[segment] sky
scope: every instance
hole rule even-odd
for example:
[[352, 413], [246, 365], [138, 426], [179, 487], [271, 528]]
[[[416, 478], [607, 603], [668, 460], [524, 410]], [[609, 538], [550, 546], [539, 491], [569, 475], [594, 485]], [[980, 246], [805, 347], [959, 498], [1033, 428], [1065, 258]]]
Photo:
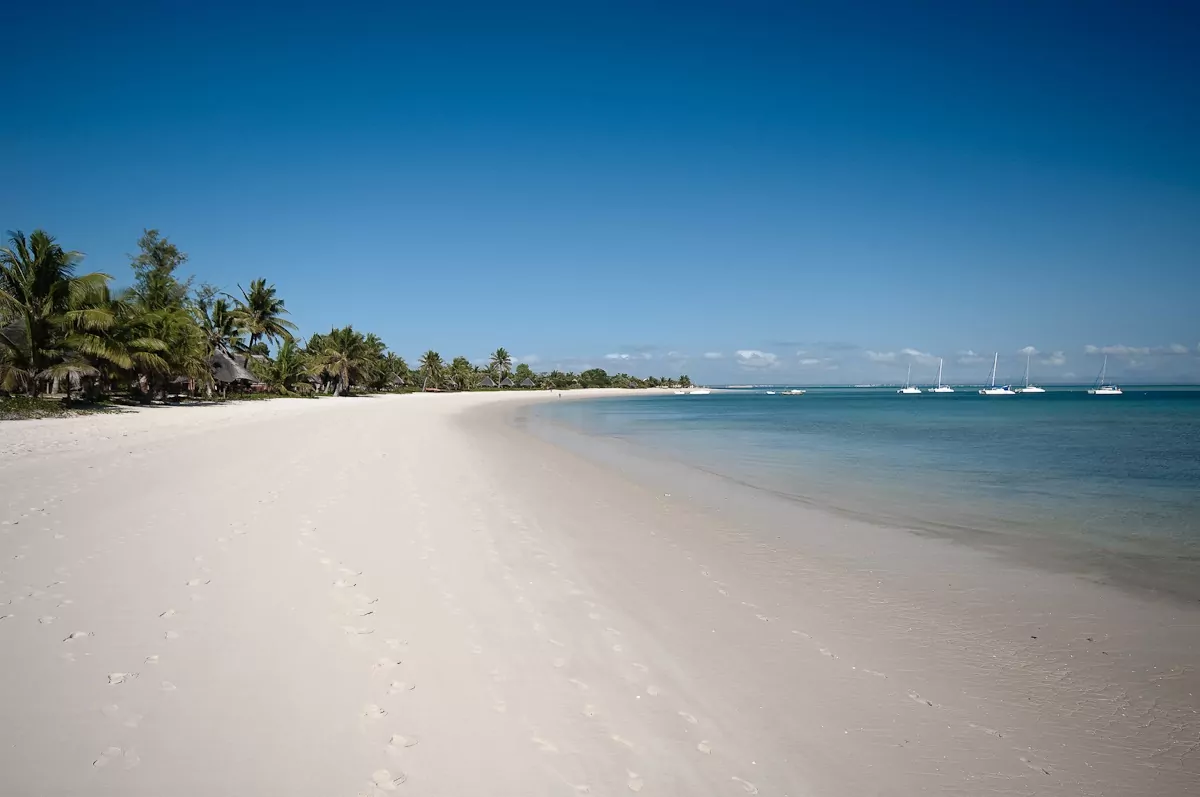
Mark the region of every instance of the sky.
[[981, 382], [999, 352], [1001, 381], [1020, 376], [1029, 350], [1039, 380], [1091, 382], [1108, 352], [1110, 377], [1128, 382], [1200, 380], [1200, 6], [1186, 2], [768, 2], [242, 3], [21, 3], [6, 9], [0, 88], [10, 100], [0, 132], [0, 230], [45, 229], [86, 257], [85, 266], [129, 282], [128, 256], [143, 228], [156, 228], [190, 254], [189, 271], [232, 292], [260, 275], [274, 283], [304, 334], [347, 324], [375, 333], [410, 360], [428, 348], [477, 360], [501, 345], [536, 369], [597, 367], [643, 375], [679, 374], [708, 383], [851, 383], [932, 379], [942, 358], [949, 382]]

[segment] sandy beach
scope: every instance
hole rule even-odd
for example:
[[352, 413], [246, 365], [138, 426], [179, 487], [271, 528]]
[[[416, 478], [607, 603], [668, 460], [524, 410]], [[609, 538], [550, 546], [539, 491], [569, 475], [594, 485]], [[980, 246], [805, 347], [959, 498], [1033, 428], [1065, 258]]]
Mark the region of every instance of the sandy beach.
[[572, 795], [1106, 795], [1194, 795], [1200, 775], [1200, 604], [1161, 600], [1001, 558], [977, 548], [822, 514], [680, 466], [638, 458], [600, 441], [555, 442], [527, 430], [530, 403], [559, 400], [554, 393], [468, 393], [164, 408], [55, 420], [0, 423], [0, 791], [6, 795]]

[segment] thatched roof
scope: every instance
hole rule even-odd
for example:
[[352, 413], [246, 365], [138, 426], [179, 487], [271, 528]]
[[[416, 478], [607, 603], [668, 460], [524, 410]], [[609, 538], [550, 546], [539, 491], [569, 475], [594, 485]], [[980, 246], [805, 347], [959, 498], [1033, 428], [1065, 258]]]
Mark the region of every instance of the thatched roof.
[[484, 375], [479, 382], [479, 387], [488, 388], [494, 388], [497, 386], [493, 379], [489, 375]]
[[534, 382], [531, 378], [527, 377], [520, 382], [519, 387], [536, 387]]
[[229, 354], [218, 349], [209, 359], [209, 365], [216, 381], [225, 384], [237, 382], [246, 382], [252, 384], [261, 384], [260, 380], [248, 369], [246, 356], [239, 354]]
[[510, 378], [506, 376], [499, 384], [499, 387], [503, 388], [504, 387], [513, 387], [514, 384]]
[[405, 379], [399, 375], [395, 375], [391, 381], [392, 386], [404, 386], [406, 383]]

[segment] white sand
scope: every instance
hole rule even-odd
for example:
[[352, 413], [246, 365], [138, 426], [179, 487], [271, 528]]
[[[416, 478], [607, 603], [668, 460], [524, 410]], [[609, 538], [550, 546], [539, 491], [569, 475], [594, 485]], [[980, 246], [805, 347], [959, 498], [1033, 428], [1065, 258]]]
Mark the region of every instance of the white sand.
[[1178, 603], [1157, 603], [1069, 576], [1018, 568], [967, 549], [793, 509], [727, 502], [725, 511], [702, 508], [720, 489], [696, 479], [697, 501], [628, 479], [514, 430], [491, 405], [556, 397], [489, 394], [258, 403], [0, 424], [0, 795], [350, 795], [395, 792], [428, 795], [672, 794], [885, 795], [920, 794], [1183, 795], [1200, 783], [1197, 686], [1200, 611]]

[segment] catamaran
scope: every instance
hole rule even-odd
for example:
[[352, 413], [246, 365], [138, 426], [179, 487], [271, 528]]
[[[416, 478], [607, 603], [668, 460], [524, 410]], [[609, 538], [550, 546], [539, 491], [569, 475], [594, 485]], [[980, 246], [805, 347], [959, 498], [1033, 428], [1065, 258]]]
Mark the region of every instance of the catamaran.
[[1112, 384], [1108, 384], [1106, 379], [1107, 355], [1105, 355], [1101, 371], [1093, 387], [1087, 393], [1094, 395], [1122, 395], [1123, 393], [1120, 387]]
[[954, 392], [953, 388], [942, 383], [942, 373], [943, 359], [939, 357], [939, 366], [937, 380], [937, 386], [929, 391], [933, 393], [952, 393]]
[[994, 356], [993, 368], [991, 374], [990, 386], [979, 390], [979, 394], [987, 396], [996, 395], [1017, 395], [1008, 385], [1000, 387], [996, 387], [996, 373], [998, 361], [998, 351]]
[[905, 387], [897, 391], [898, 394], [921, 394], [921, 389], [910, 384], [911, 376], [911, 362], [908, 367], [908, 373], [906, 377]]
[[1025, 371], [1024, 386], [1016, 391], [1021, 394], [1046, 393], [1045, 389], [1037, 386], [1030, 383], [1030, 366], [1032, 354], [1031, 352], [1027, 354], [1027, 362]]

